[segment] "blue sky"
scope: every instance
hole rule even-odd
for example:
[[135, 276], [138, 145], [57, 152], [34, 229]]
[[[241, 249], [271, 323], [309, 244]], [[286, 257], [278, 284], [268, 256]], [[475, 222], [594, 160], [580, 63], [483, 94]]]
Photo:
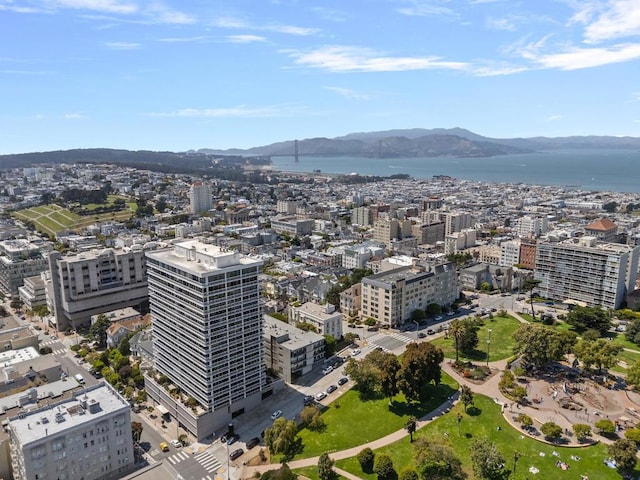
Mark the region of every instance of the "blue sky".
[[0, 154], [95, 147], [183, 151], [187, 149], [249, 147], [298, 138], [333, 137], [353, 132], [406, 128], [462, 127], [491, 137], [513, 137], [587, 135], [640, 135], [640, 0], [163, 0], [0, 0]]

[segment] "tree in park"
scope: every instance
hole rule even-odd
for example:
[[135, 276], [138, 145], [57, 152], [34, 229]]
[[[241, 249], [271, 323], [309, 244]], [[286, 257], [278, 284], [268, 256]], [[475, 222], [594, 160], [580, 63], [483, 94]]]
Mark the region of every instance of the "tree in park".
[[432, 382], [437, 386], [441, 378], [441, 372], [440, 365], [444, 358], [442, 350], [427, 342], [422, 343], [409, 343], [402, 357], [401, 368], [398, 374], [398, 386], [400, 390], [405, 396], [408, 402], [419, 401], [425, 392], [425, 386]]
[[533, 321], [536, 322], [534, 303], [533, 298], [534, 300], [534, 290], [542, 281], [529, 277], [524, 280], [522, 285], [522, 289], [529, 292], [530, 301]]
[[91, 326], [89, 330], [89, 334], [98, 344], [99, 348], [104, 348], [106, 345], [106, 332], [109, 327], [111, 323], [107, 316], [103, 314], [99, 314], [95, 322]]
[[623, 346], [603, 338], [600, 338], [594, 341], [580, 340], [572, 350], [577, 359], [583, 363], [586, 369], [593, 366], [597, 367], [600, 373], [603, 367], [608, 368], [612, 367], [617, 364], [617, 357], [623, 350]]
[[546, 422], [540, 427], [540, 431], [545, 435], [545, 437], [552, 441], [558, 440], [562, 437], [563, 430], [560, 426], [553, 422]]
[[464, 406], [465, 412], [466, 414], [468, 405], [472, 405], [474, 402], [473, 392], [472, 392], [471, 388], [466, 385], [462, 385], [461, 390], [460, 399]]
[[273, 425], [265, 430], [265, 443], [273, 454], [281, 454], [288, 458], [293, 456], [297, 447], [297, 426], [295, 420], [288, 420], [282, 417], [280, 417], [274, 421]]
[[577, 332], [583, 332], [588, 329], [594, 329], [598, 331], [603, 335], [608, 331], [611, 326], [611, 321], [607, 312], [599, 307], [584, 307], [576, 306], [571, 310], [567, 316], [566, 321], [569, 325], [572, 325]]
[[448, 334], [453, 337], [456, 353], [456, 364], [459, 360], [459, 352], [469, 352], [478, 346], [478, 337], [477, 333], [479, 327], [477, 322], [469, 317], [464, 319], [456, 319], [451, 322]]
[[637, 444], [635, 445], [640, 445], [640, 428], [636, 427], [632, 428], [630, 428], [625, 430], [625, 438], [626, 438], [633, 441]]
[[594, 423], [594, 425], [600, 435], [607, 436], [612, 436], [615, 432], [615, 424], [611, 420], [607, 419], [602, 419]]
[[572, 427], [575, 437], [580, 442], [586, 441], [592, 434], [590, 426], [585, 424], [574, 424]]
[[360, 451], [357, 455], [357, 459], [364, 473], [372, 473], [374, 464], [375, 457], [373, 451], [367, 447]]
[[378, 384], [378, 373], [374, 366], [365, 360], [361, 361], [355, 361], [352, 357], [347, 363], [345, 367], [345, 374], [355, 383], [355, 389], [359, 392], [361, 396], [365, 397], [369, 396], [375, 392]]
[[529, 428], [533, 425], [533, 421], [531, 417], [528, 415], [523, 413], [519, 415], [518, 414], [517, 420], [521, 425], [523, 427]]
[[633, 385], [636, 390], [639, 384], [640, 386], [640, 361], [633, 363], [627, 371], [626, 380], [628, 385]]
[[275, 470], [270, 470], [262, 474], [260, 478], [262, 480], [297, 480], [298, 476], [292, 472], [289, 466], [285, 462], [279, 469]]
[[390, 402], [393, 397], [399, 393], [397, 378], [400, 370], [400, 364], [396, 356], [389, 353], [385, 353], [385, 356], [380, 367], [379, 375], [380, 389], [383, 394], [388, 398]]
[[334, 460], [332, 460], [326, 452], [319, 456], [317, 467], [318, 469], [318, 475], [321, 480], [331, 480], [335, 474], [333, 470]]
[[627, 439], [620, 439], [608, 446], [608, 453], [616, 463], [619, 472], [626, 476], [632, 473], [635, 468], [637, 461], [637, 447], [634, 441]]
[[405, 428], [409, 434], [410, 436], [410, 443], [413, 443], [413, 434], [416, 430], [417, 426], [417, 420], [415, 416], [410, 416], [405, 423]]
[[420, 479], [425, 480], [461, 480], [467, 478], [464, 471], [460, 460], [449, 446], [441, 443], [431, 442], [422, 437], [414, 441], [415, 455], [415, 463]]
[[313, 405], [309, 405], [304, 407], [300, 415], [302, 425], [310, 430], [315, 431], [321, 431], [324, 429], [325, 425], [324, 421], [322, 417], [320, 409]]
[[576, 341], [576, 336], [573, 332], [556, 330], [540, 324], [521, 324], [513, 337], [515, 341], [514, 348], [514, 353], [521, 355], [526, 362], [535, 366], [540, 367], [553, 361], [561, 360], [566, 353], [570, 352]]
[[415, 470], [408, 468], [401, 472], [398, 478], [398, 480], [419, 480], [418, 474]]
[[505, 461], [503, 456], [499, 452], [494, 444], [486, 438], [478, 438], [473, 441], [471, 447], [471, 458], [472, 466], [475, 477], [479, 479], [494, 480], [503, 478]]
[[374, 466], [373, 470], [376, 474], [379, 480], [389, 480], [393, 478], [396, 473], [394, 469], [392, 459], [387, 455], [382, 454], [375, 457]]
[[637, 345], [640, 345], [640, 319], [636, 319], [631, 323], [626, 326], [625, 336], [627, 340]]

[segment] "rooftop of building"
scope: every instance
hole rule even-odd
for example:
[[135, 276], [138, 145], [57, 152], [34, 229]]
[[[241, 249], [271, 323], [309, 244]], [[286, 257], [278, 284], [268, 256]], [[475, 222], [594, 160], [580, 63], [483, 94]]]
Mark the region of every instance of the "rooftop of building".
[[606, 218], [602, 218], [590, 224], [585, 227], [586, 230], [601, 231], [605, 232], [612, 230], [617, 229], [617, 225], [610, 220]]
[[204, 274], [214, 272], [228, 267], [257, 265], [263, 263], [256, 259], [225, 248], [210, 244], [205, 243], [198, 239], [194, 239], [176, 243], [170, 248], [147, 252], [147, 257], [159, 260], [176, 268], [198, 274]]
[[[24, 445], [37, 441], [47, 436], [56, 434], [90, 421], [94, 421], [123, 409], [128, 409], [130, 405], [114, 389], [102, 382], [75, 393], [72, 397], [44, 407], [21, 413], [9, 419], [10, 424], [19, 442]], [[130, 425], [124, 425], [127, 430]]]
[[0, 367], [5, 367], [13, 365], [19, 363], [36, 359], [41, 355], [32, 347], [28, 347], [20, 349], [16, 350], [12, 350], [0, 352]]
[[295, 350], [318, 342], [324, 342], [324, 337], [317, 333], [303, 330], [265, 314], [263, 317], [264, 322], [263, 337], [288, 337], [286, 340], [279, 343], [291, 350]]
[[32, 337], [37, 335], [30, 327], [26, 325], [22, 326], [18, 326], [11, 328], [5, 328], [4, 324], [4, 320], [0, 320], [0, 342], [5, 342], [5, 341], [21, 339]]
[[99, 315], [104, 315], [112, 322], [116, 322], [141, 316], [139, 311], [132, 307], [126, 307], [124, 308], [110, 311], [103, 314], [95, 315], [91, 318], [93, 324], [95, 318], [96, 320]]
[[332, 318], [336, 316], [341, 316], [340, 313], [335, 311], [335, 306], [331, 304], [323, 304], [323, 305], [311, 302], [307, 302], [297, 307], [291, 307], [298, 311], [313, 316], [319, 319], [323, 319]]

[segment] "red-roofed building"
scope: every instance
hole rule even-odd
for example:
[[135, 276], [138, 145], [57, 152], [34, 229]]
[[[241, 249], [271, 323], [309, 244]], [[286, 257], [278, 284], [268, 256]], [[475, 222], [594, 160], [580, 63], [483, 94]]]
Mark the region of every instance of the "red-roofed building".
[[585, 235], [596, 237], [599, 241], [610, 242], [617, 242], [617, 236], [618, 226], [607, 218], [602, 218], [585, 227]]

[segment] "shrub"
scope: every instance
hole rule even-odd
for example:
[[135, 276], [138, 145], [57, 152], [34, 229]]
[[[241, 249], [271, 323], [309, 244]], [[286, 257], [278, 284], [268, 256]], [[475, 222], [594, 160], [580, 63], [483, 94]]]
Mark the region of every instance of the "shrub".
[[541, 432], [550, 440], [557, 440], [561, 438], [563, 431], [560, 426], [553, 422], [545, 422], [540, 428]]
[[357, 454], [357, 459], [361, 466], [363, 472], [368, 473], [372, 473], [375, 459], [373, 451], [369, 448], [365, 448]]

